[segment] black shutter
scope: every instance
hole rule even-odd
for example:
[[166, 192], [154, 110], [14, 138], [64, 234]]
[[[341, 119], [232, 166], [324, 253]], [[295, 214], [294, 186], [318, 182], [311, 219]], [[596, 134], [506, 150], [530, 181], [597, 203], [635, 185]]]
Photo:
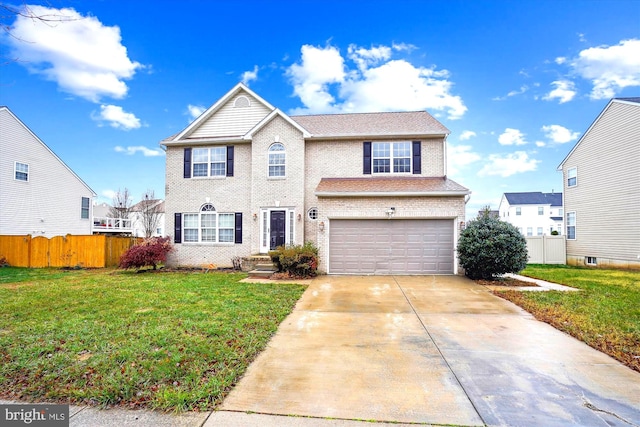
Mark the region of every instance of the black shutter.
[[413, 174], [421, 174], [421, 142], [419, 141], [413, 141], [412, 146], [413, 168]]
[[226, 176], [228, 177], [233, 177], [234, 175], [234, 146], [227, 146], [227, 155]]
[[182, 229], [181, 213], [175, 213], [174, 216], [174, 243], [181, 243]]
[[186, 178], [191, 178], [191, 155], [192, 149], [190, 148], [185, 148], [184, 151], [184, 166], [183, 177]]
[[371, 174], [371, 166], [372, 162], [371, 151], [371, 142], [364, 142], [363, 145], [363, 174]]
[[243, 243], [242, 242], [242, 213], [235, 213], [235, 236], [234, 243], [239, 244]]

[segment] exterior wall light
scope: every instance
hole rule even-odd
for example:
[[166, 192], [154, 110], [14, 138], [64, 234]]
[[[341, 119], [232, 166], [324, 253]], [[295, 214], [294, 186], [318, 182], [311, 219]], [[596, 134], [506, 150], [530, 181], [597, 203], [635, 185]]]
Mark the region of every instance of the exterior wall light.
[[325, 225], [323, 221], [319, 222], [318, 226], [319, 225], [320, 232], [321, 231], [325, 231], [324, 230]]

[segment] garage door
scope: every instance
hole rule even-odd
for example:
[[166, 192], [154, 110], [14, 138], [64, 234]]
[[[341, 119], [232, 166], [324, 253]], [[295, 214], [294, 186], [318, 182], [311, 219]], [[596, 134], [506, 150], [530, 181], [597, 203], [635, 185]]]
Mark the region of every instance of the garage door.
[[329, 273], [336, 274], [453, 274], [454, 252], [453, 220], [330, 220]]

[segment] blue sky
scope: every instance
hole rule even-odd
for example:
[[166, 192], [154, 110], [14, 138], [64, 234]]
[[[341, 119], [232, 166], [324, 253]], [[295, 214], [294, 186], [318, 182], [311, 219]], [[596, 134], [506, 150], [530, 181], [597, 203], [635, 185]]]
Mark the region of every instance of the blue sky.
[[164, 156], [158, 142], [186, 127], [191, 120], [241, 80], [273, 105], [290, 114], [375, 111], [427, 110], [451, 130], [448, 140], [448, 175], [474, 192], [468, 204], [468, 218], [485, 205], [497, 209], [502, 192], [562, 191], [562, 178], [556, 168], [612, 97], [640, 96], [640, 1], [355, 1], [127, 1], [51, 0], [26, 6], [38, 15], [54, 16], [54, 22], [42, 23], [0, 12], [2, 25], [12, 27], [1, 35], [0, 105], [6, 105], [98, 194], [96, 201], [111, 201], [114, 190], [128, 188], [136, 203], [147, 189], [164, 198]]

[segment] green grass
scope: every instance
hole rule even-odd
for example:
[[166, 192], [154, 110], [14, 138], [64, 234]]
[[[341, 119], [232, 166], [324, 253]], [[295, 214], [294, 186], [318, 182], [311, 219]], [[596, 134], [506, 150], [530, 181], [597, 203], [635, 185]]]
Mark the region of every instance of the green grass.
[[640, 272], [623, 270], [584, 268], [566, 266], [538, 265], [529, 265], [521, 274], [532, 277], [566, 285], [580, 289], [580, 292], [561, 292], [557, 291], [541, 292], [497, 291], [497, 294], [519, 305], [536, 317], [610, 355], [633, 369], [640, 371]]
[[68, 271], [48, 269], [0, 268], [0, 397], [12, 399], [40, 400], [103, 405], [121, 405], [178, 411], [213, 409], [236, 383], [275, 332], [279, 324], [292, 310], [305, 288], [301, 285], [249, 284], [238, 283], [245, 274], [161, 272], [139, 274], [114, 270], [90, 270]]

